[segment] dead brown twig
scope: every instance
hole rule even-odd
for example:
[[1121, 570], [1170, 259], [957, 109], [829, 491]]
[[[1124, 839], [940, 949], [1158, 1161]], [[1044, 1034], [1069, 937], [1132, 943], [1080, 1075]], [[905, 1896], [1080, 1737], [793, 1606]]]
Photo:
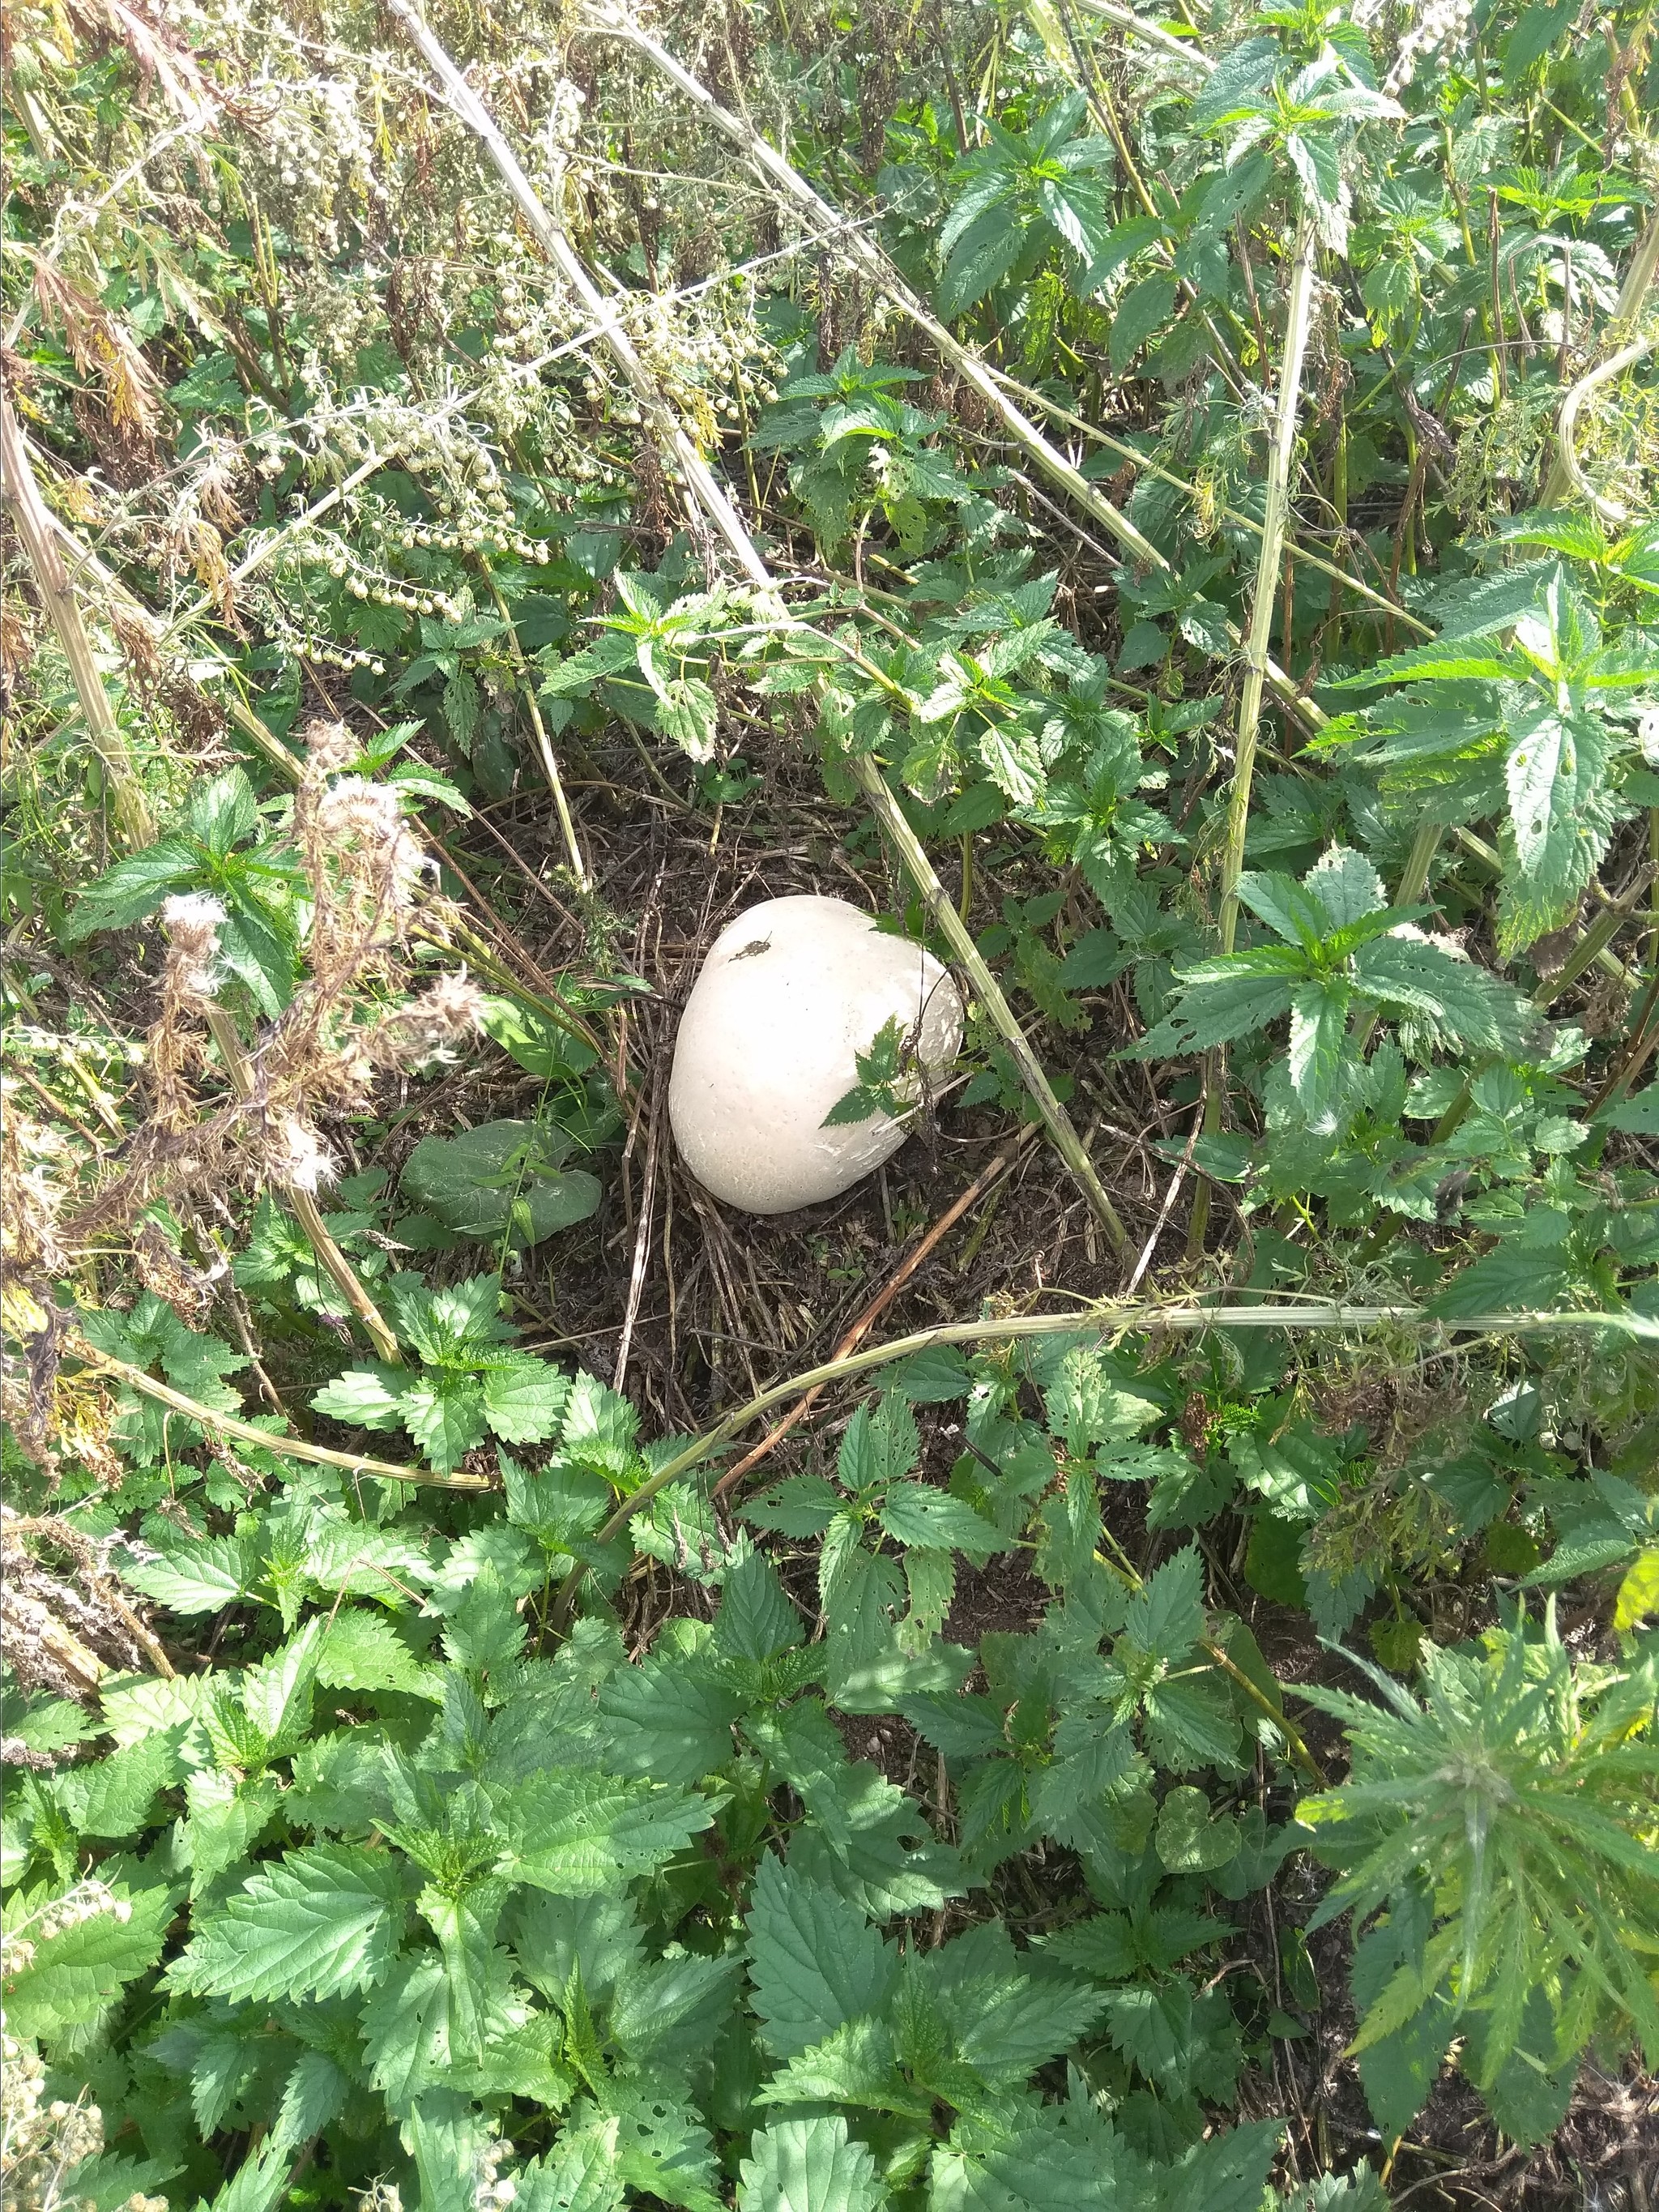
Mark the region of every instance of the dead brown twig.
[[[1034, 1123], [1023, 1128], [1002, 1148], [911, 1250], [851, 1325], [836, 1347], [831, 1358], [839, 1361], [857, 1348], [949, 1232], [1012, 1165], [1037, 1130]], [[807, 1392], [768, 1433], [713, 1486], [712, 1496], [717, 1499], [729, 1494], [750, 1470], [766, 1458], [811, 1409], [826, 1386], [821, 1383]]]

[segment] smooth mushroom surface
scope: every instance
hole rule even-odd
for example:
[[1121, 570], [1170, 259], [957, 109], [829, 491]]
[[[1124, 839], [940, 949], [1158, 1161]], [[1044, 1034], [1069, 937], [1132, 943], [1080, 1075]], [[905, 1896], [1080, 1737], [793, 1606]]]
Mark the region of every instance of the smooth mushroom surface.
[[679, 1024], [669, 1096], [670, 1122], [681, 1156], [702, 1185], [720, 1200], [755, 1213], [781, 1212], [833, 1198], [875, 1170], [902, 1145], [908, 1128], [879, 1111], [861, 1122], [825, 1128], [824, 1117], [857, 1083], [856, 1053], [867, 1050], [886, 1023], [896, 1016], [932, 1082], [947, 1073], [961, 1046], [963, 1009], [950, 975], [922, 946], [878, 930], [871, 915], [837, 898], [799, 895], [769, 901], [748, 909], [724, 929], [708, 955]]

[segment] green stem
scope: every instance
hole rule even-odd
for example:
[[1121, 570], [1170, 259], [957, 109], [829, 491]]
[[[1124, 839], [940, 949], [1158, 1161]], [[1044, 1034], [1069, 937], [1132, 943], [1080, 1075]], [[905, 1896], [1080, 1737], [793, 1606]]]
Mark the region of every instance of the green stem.
[[[761, 1390], [684, 1448], [619, 1504], [592, 1541], [599, 1548], [614, 1540], [635, 1514], [677, 1480], [734, 1440], [749, 1424], [782, 1402], [932, 1348], [1065, 1334], [1107, 1340], [1133, 1330], [1199, 1334], [1212, 1328], [1336, 1330], [1405, 1327], [1486, 1334], [1612, 1328], [1631, 1334], [1659, 1339], [1659, 1324], [1627, 1312], [1510, 1310], [1483, 1313], [1443, 1321], [1420, 1306], [1346, 1306], [1328, 1301], [1231, 1307], [1162, 1304], [1156, 1300], [1105, 1300], [1070, 1313], [980, 1319], [941, 1324], [873, 1346], [866, 1346]], [[567, 1574], [555, 1601], [550, 1623], [556, 1633], [563, 1628], [587, 1567], [579, 1560]]]
[[959, 966], [1020, 1070], [1021, 1076], [1054, 1143], [1104, 1229], [1120, 1261], [1127, 1257], [1131, 1248], [1127, 1231], [1076, 1129], [1052, 1088], [1039, 1061], [966, 923], [953, 903], [877, 763], [867, 757], [853, 757], [846, 763]]
[[489, 1478], [459, 1474], [442, 1474], [426, 1469], [312, 1444], [288, 1437], [201, 1404], [126, 1362], [103, 1352], [77, 1334], [70, 1334], [66, 1349], [94, 1372], [101, 1373], [196, 1423], [210, 1433], [222, 1435], [257, 1448], [311, 1463], [337, 1468], [349, 1474], [416, 1485], [486, 1492], [494, 1487]]
[[587, 891], [592, 883], [580, 847], [554, 750], [538, 703], [533, 680], [508, 606], [489, 562], [480, 554], [479, 562], [501, 619], [532, 725], [544, 773], [554, 802], [570, 868], [579, 888]]
[[408, 0], [386, 0], [391, 13], [438, 76], [458, 118], [479, 138], [542, 250], [581, 302], [632, 391], [647, 427], [677, 470], [689, 505], [701, 506], [743, 568], [759, 584], [770, 580], [752, 542], [705, 459], [672, 409], [619, 320], [616, 304], [600, 292], [563, 231], [553, 220], [490, 115], [439, 40]]
[[[1165, 484], [1188, 501], [1198, 501], [1200, 488], [1131, 445], [1105, 431], [1044, 392], [1030, 386], [999, 370], [994, 372], [998, 382], [1018, 399], [1122, 458], [1141, 473]], [[1326, 574], [1338, 585], [1383, 611], [1426, 641], [1436, 635], [1434, 629], [1383, 593], [1343, 568], [1292, 539], [1287, 549], [1291, 561]], [[1264, 526], [1259, 520], [1218, 501], [1212, 512], [1221, 520], [1260, 538]], [[1346, 525], [1346, 416], [1338, 439], [1343, 465], [1340, 501], [1332, 501], [1342, 525]]]
[[1534, 993], [1534, 1002], [1540, 1007], [1547, 1007], [1593, 963], [1632, 917], [1638, 902], [1647, 889], [1645, 878], [1639, 882], [1635, 890], [1619, 901], [1610, 902], [1589, 925], [1558, 970]]
[[1295, 246], [1273, 441], [1270, 450], [1261, 538], [1245, 647], [1246, 671], [1238, 713], [1235, 766], [1229, 800], [1219, 933], [1224, 953], [1234, 949], [1238, 906], [1237, 884], [1243, 871], [1251, 789], [1280, 561], [1289, 510], [1289, 482], [1297, 423], [1302, 374], [1311, 322], [1317, 237], [1305, 221]]
[[[1273, 440], [1270, 449], [1262, 527], [1245, 650], [1246, 672], [1238, 708], [1234, 770], [1229, 797], [1222, 874], [1219, 933], [1224, 954], [1234, 949], [1254, 771], [1281, 555], [1290, 505], [1289, 487], [1299, 405], [1301, 378], [1310, 325], [1317, 240], [1311, 226], [1304, 218], [1294, 250]], [[1213, 1136], [1221, 1127], [1225, 1091], [1224, 1056], [1218, 1048], [1206, 1055], [1203, 1133]], [[1188, 1256], [1197, 1257], [1207, 1229], [1208, 1180], [1199, 1183], [1188, 1233]]]
[[[1495, 878], [1501, 877], [1504, 868], [1502, 857], [1496, 848], [1468, 827], [1459, 827], [1454, 834], [1456, 845], [1485, 872]], [[1594, 953], [1595, 964], [1612, 979], [1630, 991], [1639, 988], [1640, 979], [1604, 945]]]

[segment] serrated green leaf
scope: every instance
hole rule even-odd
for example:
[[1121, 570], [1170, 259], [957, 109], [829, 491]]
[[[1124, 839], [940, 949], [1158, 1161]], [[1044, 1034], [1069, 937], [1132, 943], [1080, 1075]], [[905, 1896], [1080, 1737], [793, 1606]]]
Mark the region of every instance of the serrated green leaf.
[[1212, 1819], [1210, 1802], [1202, 1790], [1188, 1785], [1169, 1791], [1161, 1805], [1155, 1835], [1158, 1855], [1164, 1866], [1172, 1873], [1210, 1873], [1229, 1863], [1238, 1853], [1240, 1839], [1236, 1822], [1224, 1819]]
[[849, 2021], [880, 2012], [894, 1984], [897, 1962], [877, 1929], [842, 1899], [795, 1874], [769, 1851], [757, 1872], [745, 1923], [749, 1932], [748, 1956], [762, 2045], [775, 2057], [787, 2059], [811, 2048]]
[[316, 1656], [317, 1682], [327, 1687], [362, 1691], [395, 1690], [429, 1698], [441, 1698], [442, 1692], [436, 1670], [419, 1661], [388, 1618], [360, 1607], [347, 1607], [327, 1620]]
[[600, 1691], [599, 1714], [606, 1733], [606, 1764], [667, 1784], [694, 1782], [727, 1762], [732, 1751], [731, 1728], [744, 1711], [744, 1699], [722, 1681], [654, 1659], [619, 1674]]
[[492, 1431], [505, 1441], [514, 1443], [544, 1440], [557, 1433], [569, 1387], [566, 1378], [545, 1363], [526, 1355], [486, 1370], [482, 1377], [483, 1416]]
[[459, 1465], [469, 1451], [485, 1440], [486, 1428], [483, 1386], [473, 1375], [432, 1373], [428, 1371], [411, 1380], [404, 1389], [398, 1407], [398, 1417], [434, 1468], [447, 1473]]
[[1334, 1128], [1346, 1066], [1348, 1016], [1352, 995], [1347, 985], [1337, 982], [1302, 987], [1293, 993], [1288, 1063], [1291, 1091], [1310, 1127], [1319, 1132]]
[[402, 1403], [413, 1379], [401, 1370], [377, 1369], [349, 1369], [319, 1390], [311, 1400], [313, 1409], [344, 1422], [374, 1430], [385, 1430], [405, 1425]]
[[1182, 1657], [1196, 1642], [1203, 1628], [1203, 1561], [1195, 1546], [1189, 1545], [1162, 1565], [1129, 1600], [1125, 1613], [1125, 1632], [1144, 1652], [1169, 1662]]
[[190, 1777], [185, 1788], [188, 1809], [181, 1853], [191, 1867], [192, 1899], [225, 1871], [247, 1856], [262, 1836], [279, 1803], [279, 1785], [272, 1775], [247, 1778], [199, 1771]]
[[1140, 278], [1124, 295], [1113, 317], [1109, 343], [1110, 360], [1114, 371], [1121, 376], [1145, 344], [1163, 328], [1174, 307], [1177, 288], [1175, 277], [1160, 274]]
[[886, 2190], [877, 2177], [873, 2155], [866, 2145], [849, 2140], [846, 2121], [839, 2116], [818, 2116], [808, 2118], [776, 2120], [754, 2136], [750, 2155], [740, 2164], [738, 2212], [879, 2212], [889, 2202]]
[[1631, 1633], [1659, 1611], [1659, 1547], [1650, 1547], [1641, 1551], [1623, 1577], [1615, 1601], [1613, 1620], [1613, 1629], [1621, 1633]]
[[404, 1918], [404, 1894], [398, 1867], [387, 1855], [343, 1845], [317, 1845], [286, 1853], [281, 1863], [263, 1869], [223, 1902], [207, 1927], [198, 1930], [169, 1974], [174, 1986], [202, 1994], [249, 2000], [343, 1995], [372, 1987], [385, 1976], [395, 1954]]
[[117, 1891], [117, 1907], [76, 1922], [55, 1935], [37, 1942], [32, 1960], [8, 1974], [5, 1997], [8, 2033], [18, 2038], [49, 2038], [94, 2025], [131, 1982], [155, 1965], [161, 1954], [179, 1892], [155, 1887], [127, 1894]]
[[573, 1897], [596, 1894], [639, 1874], [652, 1872], [684, 1850], [692, 1837], [710, 1826], [714, 1813], [708, 1802], [678, 1789], [580, 1771], [550, 1770], [519, 1785], [509, 1797], [498, 1799], [498, 1808], [512, 1844], [514, 1878], [551, 1893]]
[[526, 2166], [516, 2174], [515, 2212], [621, 2212], [625, 2186], [616, 2163], [614, 2135], [600, 2121], [577, 2133], [566, 2132], [552, 2153]]
[[756, 1662], [763, 1662], [803, 1641], [803, 1624], [769, 1559], [753, 1552], [727, 1571], [714, 1627], [714, 1647], [724, 1655]]
[[[617, 2171], [633, 2191], [690, 2212], [725, 2212], [719, 2192], [719, 2174], [710, 2136], [689, 2104], [638, 2084], [614, 2080], [607, 2084], [603, 2109], [605, 2123], [613, 2131]], [[580, 2105], [572, 2114], [572, 2130], [579, 2131], [585, 2114]]]
[[756, 1526], [797, 1539], [821, 1534], [842, 1503], [840, 1494], [823, 1477], [810, 1475], [792, 1476], [759, 1493], [739, 1509], [744, 1517]]
[[960, 1551], [972, 1560], [981, 1564], [1005, 1545], [1005, 1538], [966, 1502], [929, 1485], [905, 1480], [891, 1485], [878, 1515], [882, 1527], [895, 1540], [902, 1544]]
[[155, 911], [172, 891], [187, 886], [196, 877], [199, 863], [194, 848], [183, 838], [165, 838], [121, 861], [84, 890], [69, 919], [65, 931], [71, 942], [79, 941], [100, 930], [126, 927]]
[[149, 1824], [156, 1793], [178, 1783], [185, 1771], [179, 1748], [181, 1728], [153, 1734], [96, 1763], [74, 1769], [58, 1778], [57, 1795], [76, 1828], [84, 1836], [107, 1838], [124, 1837]]

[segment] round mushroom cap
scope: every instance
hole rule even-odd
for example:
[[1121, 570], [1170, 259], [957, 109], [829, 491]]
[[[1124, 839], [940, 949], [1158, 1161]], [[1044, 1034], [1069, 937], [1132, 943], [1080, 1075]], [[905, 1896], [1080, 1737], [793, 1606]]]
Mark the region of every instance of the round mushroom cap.
[[681, 1156], [703, 1188], [724, 1202], [757, 1214], [785, 1212], [835, 1197], [879, 1166], [902, 1145], [908, 1128], [879, 1111], [862, 1121], [826, 1128], [824, 1117], [858, 1082], [856, 1059], [895, 1016], [931, 1082], [947, 1073], [961, 1046], [962, 1001], [946, 970], [923, 946], [878, 930], [869, 915], [838, 898], [799, 895], [765, 902], [742, 913], [715, 939], [694, 987], [679, 1025], [669, 1093], [670, 1123]]

